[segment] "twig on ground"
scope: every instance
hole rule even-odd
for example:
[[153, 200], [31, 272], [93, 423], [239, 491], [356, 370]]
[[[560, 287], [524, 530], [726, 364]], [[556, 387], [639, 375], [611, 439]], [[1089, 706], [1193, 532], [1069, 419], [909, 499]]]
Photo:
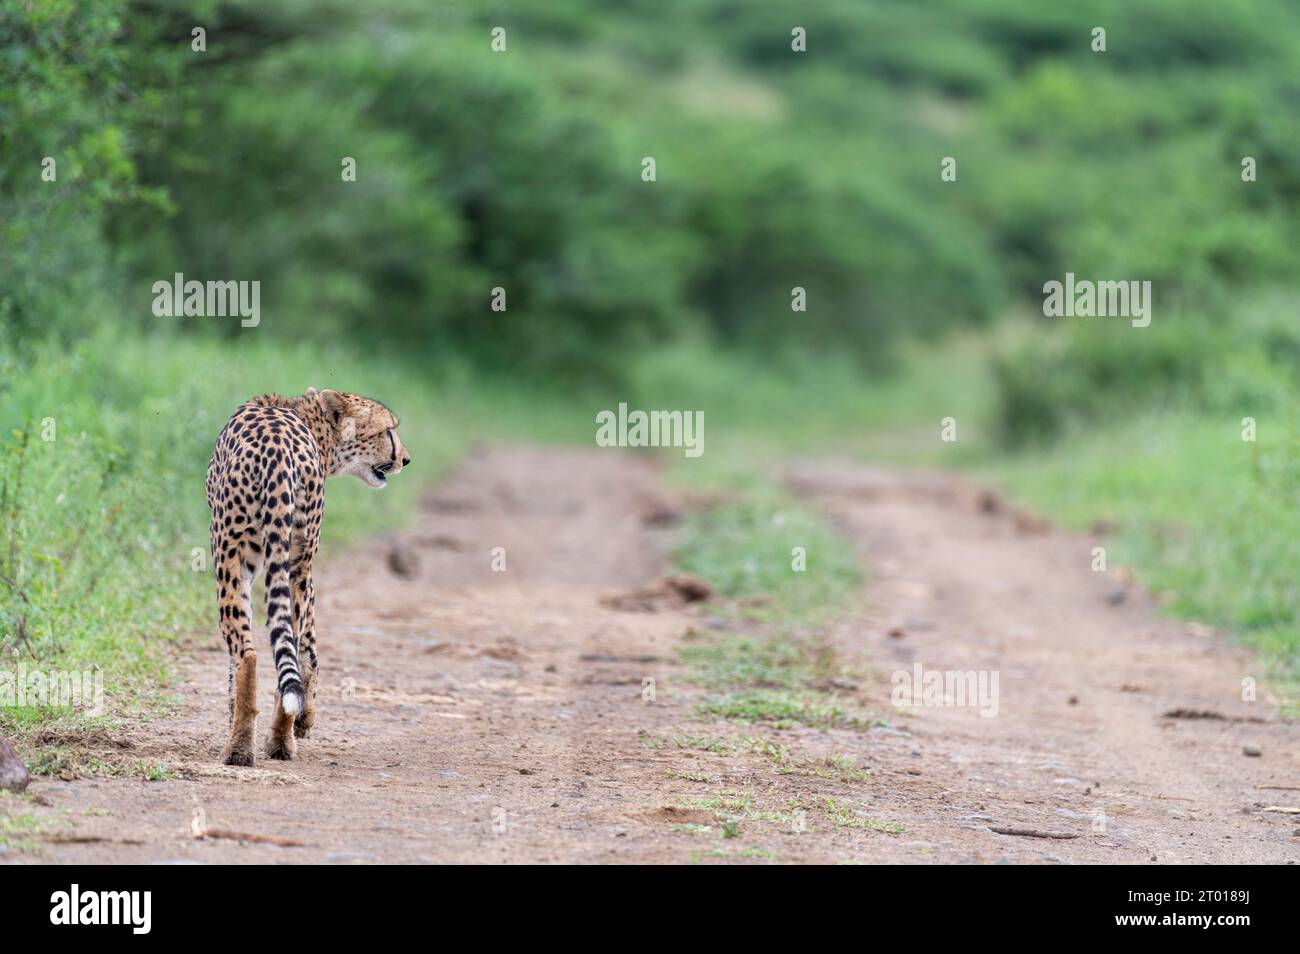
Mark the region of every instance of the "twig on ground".
[[216, 828], [207, 830], [199, 837], [211, 839], [220, 839], [272, 845], [283, 847], [305, 847], [304, 842], [278, 836], [254, 834]]
[[1032, 829], [990, 826], [990, 830], [995, 833], [1012, 836], [1052, 839], [1074, 839], [1080, 837], [1077, 833], [1058, 832]]

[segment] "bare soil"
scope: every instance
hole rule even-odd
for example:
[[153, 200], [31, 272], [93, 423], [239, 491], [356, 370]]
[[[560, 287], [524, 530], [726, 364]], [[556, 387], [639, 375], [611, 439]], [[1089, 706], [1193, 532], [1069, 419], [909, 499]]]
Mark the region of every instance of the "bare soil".
[[[129, 723], [102, 743], [117, 756], [171, 767], [170, 778], [36, 778], [23, 809], [39, 817], [40, 832], [10, 845], [0, 861], [107, 863], [182, 862], [335, 863], [416, 862], [1289, 862], [1300, 859], [1300, 816], [1267, 809], [1300, 806], [1300, 753], [1294, 725], [1280, 719], [1252, 658], [1207, 629], [1170, 620], [1120, 571], [1092, 572], [1092, 540], [1055, 529], [954, 478], [823, 463], [790, 468], [788, 484], [823, 508], [859, 545], [868, 576], [860, 607], [834, 626], [831, 638], [856, 675], [833, 689], [883, 720], [870, 729], [784, 729], [718, 724], [694, 713], [704, 691], [690, 684], [676, 654], [686, 634], [728, 626], [665, 583], [675, 504], [648, 458], [605, 452], [491, 446], [474, 454], [433, 494], [410, 531], [353, 548], [317, 569], [322, 680], [318, 723], [291, 763], [261, 759], [253, 769], [219, 765], [226, 724], [226, 660], [215, 633], [183, 661], [183, 704], [173, 717]], [[923, 669], [998, 672], [998, 714], [985, 718], [976, 706], [893, 706], [891, 674]], [[784, 769], [739, 739], [777, 741], [795, 756]], [[268, 728], [273, 678], [263, 652], [261, 735]], [[1258, 702], [1242, 701], [1244, 677], [1259, 680]], [[505, 570], [492, 568], [497, 546], [504, 550]]]

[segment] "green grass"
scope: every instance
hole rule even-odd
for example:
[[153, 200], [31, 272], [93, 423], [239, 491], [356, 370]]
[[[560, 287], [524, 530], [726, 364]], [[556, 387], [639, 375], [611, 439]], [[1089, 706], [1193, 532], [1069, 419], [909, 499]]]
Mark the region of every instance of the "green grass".
[[[855, 705], [826, 690], [844, 670], [834, 646], [825, 637], [824, 626], [849, 608], [862, 578], [851, 541], [834, 531], [818, 513], [795, 502], [788, 494], [754, 474], [724, 483], [733, 492], [742, 487], [741, 496], [689, 515], [675, 552], [679, 566], [708, 580], [724, 598], [715, 611], [745, 624], [753, 632], [691, 632], [680, 651], [681, 660], [691, 669], [692, 682], [714, 691], [696, 706], [697, 715], [706, 719], [783, 728], [804, 725], [819, 728], [864, 728], [872, 723]], [[791, 551], [802, 547], [802, 559]]]
[[906, 831], [903, 827], [895, 824], [872, 819], [866, 815], [864, 810], [832, 798], [823, 798], [822, 806], [823, 814], [838, 827], [857, 828], [891, 834], [901, 834]]
[[674, 739], [674, 744], [679, 748], [700, 751], [705, 751], [717, 753], [724, 753], [733, 750], [736, 744], [733, 740], [702, 736], [679, 736]]
[[698, 637], [684, 646], [679, 654], [683, 662], [692, 668], [694, 681], [709, 688], [723, 688], [738, 686], [793, 689], [814, 681], [818, 675], [827, 675], [833, 667], [833, 654], [827, 646], [820, 653], [806, 650], [791, 640], [768, 636], [760, 637], [738, 636], [731, 638], [700, 641]]
[[870, 727], [875, 721], [857, 711], [855, 706], [841, 701], [826, 693], [813, 691], [803, 692], [791, 692], [762, 689], [750, 689], [711, 697], [697, 705], [696, 712], [704, 717], [745, 724], [766, 724], [777, 729], [786, 729], [801, 725], [822, 729], [839, 728], [862, 729]]
[[701, 783], [710, 783], [715, 780], [713, 776], [703, 773], [680, 773], [671, 769], [664, 771], [664, 777], [671, 779], [679, 779], [692, 782]]
[[[630, 374], [639, 407], [700, 409], [705, 419], [705, 454], [693, 460], [673, 460], [673, 480], [698, 489], [753, 489], [764, 482], [761, 466], [804, 454], [859, 456], [904, 463], [944, 464], [980, 443], [994, 396], [994, 383], [987, 366], [988, 351], [997, 343], [1021, 333], [1014, 327], [984, 334], [952, 333], [939, 339], [902, 345], [890, 369], [867, 371], [843, 354], [827, 354], [812, 358], [786, 354], [778, 367], [746, 355], [687, 342], [650, 351], [633, 362]], [[955, 445], [939, 441], [940, 423], [947, 416], [958, 420], [959, 440]]]
[[712, 834], [713, 830], [713, 826], [698, 824], [700, 823], [687, 823], [673, 826], [673, 831], [680, 833], [702, 836], [706, 836]]
[[813, 759], [791, 760], [779, 762], [777, 768], [778, 774], [796, 775], [826, 779], [833, 779], [843, 782], [865, 782], [871, 773], [859, 767], [854, 756], [827, 756]]
[[42, 719], [32, 718], [18, 725], [29, 733], [22, 741], [27, 750], [26, 759], [29, 770], [33, 776], [132, 778], [153, 782], [166, 781], [178, 777], [169, 765], [133, 758], [113, 744], [110, 737], [99, 731], [112, 726], [109, 720], [73, 722], [67, 719], [60, 721], [47, 715]]
[[[674, 468], [672, 477], [709, 493], [726, 492], [725, 500], [688, 515], [675, 552], [678, 565], [711, 581], [721, 596], [713, 611], [730, 623], [725, 630], [690, 629], [679, 651], [691, 681], [709, 691], [695, 706], [696, 717], [707, 722], [761, 726], [764, 734], [721, 737], [706, 734], [676, 737], [677, 747], [709, 753], [751, 756], [770, 773], [770, 792], [779, 793], [790, 779], [801, 785], [851, 785], [865, 781], [868, 774], [847, 756], [802, 757], [773, 733], [805, 727], [823, 730], [866, 731], [876, 722], [849, 696], [839, 693], [847, 670], [827, 632], [828, 624], [852, 610], [862, 579], [852, 541], [832, 528], [821, 514], [800, 504], [768, 480], [752, 458], [736, 470]], [[758, 809], [750, 792], [683, 798], [681, 806], [712, 811], [718, 824], [691, 833], [710, 834], [720, 826], [722, 840], [743, 838], [750, 823], [806, 831], [806, 816], [793, 799], [782, 812]], [[791, 546], [806, 547], [807, 567], [799, 571], [791, 566]], [[875, 827], [869, 820], [846, 814], [837, 824], [862, 828]], [[742, 857], [715, 844], [711, 857]], [[762, 851], [745, 857], [767, 857]]]
[[23, 796], [0, 790], [0, 846], [17, 853], [31, 853], [37, 850], [39, 839], [50, 830], [50, 823], [34, 813], [23, 811], [22, 807], [29, 804]]
[[779, 858], [779, 853], [774, 850], [757, 847], [748, 847], [730, 850], [717, 845], [702, 854], [693, 851], [689, 858], [690, 863], [695, 864], [706, 858], [769, 860], [774, 861]]
[[[839, 611], [862, 578], [851, 544], [833, 531], [822, 517], [775, 488], [761, 485], [741, 498], [694, 514], [687, 521], [675, 553], [680, 567], [707, 580], [729, 600], [744, 601], [747, 616], [790, 624], [806, 624], [821, 621]], [[790, 663], [777, 658], [784, 650], [768, 641], [756, 643], [732, 652], [729, 660], [713, 661], [714, 666], [753, 664], [772, 669]], [[744, 483], [732, 483], [733, 491]]]
[[753, 807], [753, 798], [748, 792], [738, 795], [715, 795], [695, 797], [686, 797], [679, 800], [680, 807], [712, 811], [719, 814], [744, 815], [750, 812]]

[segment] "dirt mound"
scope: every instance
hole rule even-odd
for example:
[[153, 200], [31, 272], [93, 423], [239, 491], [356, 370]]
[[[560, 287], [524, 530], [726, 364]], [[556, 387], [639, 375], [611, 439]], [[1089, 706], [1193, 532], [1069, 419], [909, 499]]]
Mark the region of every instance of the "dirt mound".
[[678, 609], [689, 604], [707, 601], [713, 596], [712, 586], [697, 576], [687, 573], [663, 577], [651, 584], [618, 594], [609, 595], [601, 598], [601, 605], [617, 610], [631, 612], [659, 612], [669, 609]]

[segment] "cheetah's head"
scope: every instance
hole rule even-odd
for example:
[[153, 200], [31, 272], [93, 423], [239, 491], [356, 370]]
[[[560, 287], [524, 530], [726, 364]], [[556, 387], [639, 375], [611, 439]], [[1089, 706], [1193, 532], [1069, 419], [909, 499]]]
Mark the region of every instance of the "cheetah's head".
[[325, 424], [332, 429], [336, 440], [330, 467], [330, 474], [352, 474], [374, 488], [382, 488], [387, 484], [388, 478], [410, 464], [410, 458], [397, 433], [398, 419], [385, 405], [361, 396], [326, 389], [321, 391], [309, 387], [307, 396], [318, 401]]

